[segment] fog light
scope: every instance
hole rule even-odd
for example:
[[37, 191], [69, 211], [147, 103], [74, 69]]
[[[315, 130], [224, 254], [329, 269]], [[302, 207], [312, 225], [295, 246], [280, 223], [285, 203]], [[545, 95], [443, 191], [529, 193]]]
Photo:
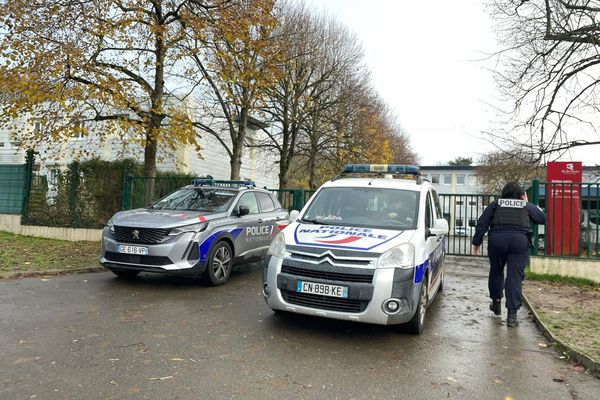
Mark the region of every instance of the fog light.
[[382, 307], [383, 311], [387, 314], [394, 314], [398, 313], [401, 309], [402, 308], [402, 304], [401, 300], [395, 299], [388, 299], [383, 303]]
[[271, 290], [269, 284], [265, 282], [263, 286], [263, 296], [268, 298], [271, 294]]

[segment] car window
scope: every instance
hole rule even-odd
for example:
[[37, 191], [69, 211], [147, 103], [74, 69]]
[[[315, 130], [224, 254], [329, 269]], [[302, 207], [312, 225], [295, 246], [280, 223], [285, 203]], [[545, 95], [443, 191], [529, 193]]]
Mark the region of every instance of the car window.
[[269, 194], [257, 192], [256, 195], [258, 199], [258, 201], [260, 205], [261, 212], [270, 212], [275, 210], [275, 206]]
[[269, 195], [274, 204], [276, 209], [278, 210], [283, 209], [283, 208], [278, 199], [273, 195]]
[[332, 225], [366, 227], [390, 229], [416, 229], [419, 192], [415, 191], [395, 189], [338, 187], [331, 187], [323, 189], [316, 193], [303, 217], [303, 221]]
[[259, 213], [258, 212], [258, 204], [254, 192], [249, 192], [243, 194], [238, 201], [237, 206], [243, 205], [247, 207], [248, 207], [250, 215], [251, 214]]
[[235, 197], [236, 192], [231, 190], [200, 188], [189, 187], [181, 189], [167, 196], [153, 204], [149, 209], [172, 210], [186, 210], [210, 212], [223, 212], [227, 210]]
[[436, 218], [443, 218], [443, 216], [440, 204], [439, 196], [436, 190], [431, 190], [434, 206], [434, 207], [436, 211]]
[[434, 216], [433, 212], [432, 201], [430, 193], [428, 191], [426, 200], [425, 217], [425, 225], [428, 229], [429, 228], [433, 227]]

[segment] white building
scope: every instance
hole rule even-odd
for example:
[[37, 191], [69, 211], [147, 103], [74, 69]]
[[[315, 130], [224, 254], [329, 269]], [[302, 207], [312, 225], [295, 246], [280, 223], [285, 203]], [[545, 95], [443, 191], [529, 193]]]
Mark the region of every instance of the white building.
[[[131, 158], [143, 163], [144, 149], [138, 144], [126, 143], [116, 134], [102, 136], [92, 133], [84, 137], [73, 138], [57, 143], [44, 143], [34, 149], [41, 154], [37, 158], [39, 166], [38, 173], [43, 175], [50, 174], [53, 169], [63, 169], [76, 159], [83, 160], [95, 157], [108, 161]], [[168, 171], [204, 176], [211, 175], [214, 179], [230, 179], [230, 161], [227, 152], [215, 137], [207, 133], [202, 133], [199, 142], [201, 149], [198, 153], [193, 145], [182, 145], [173, 150], [159, 144], [157, 159], [157, 170]], [[240, 174], [240, 178], [254, 180], [259, 187], [278, 188], [278, 173], [273, 155], [259, 148], [248, 147], [244, 149]], [[31, 126], [23, 119], [16, 120], [7, 128], [0, 128], [0, 164], [21, 164], [25, 162], [25, 151], [18, 148], [18, 133], [40, 128], [38, 124]], [[251, 145], [262, 139], [262, 132], [259, 128], [260, 121], [252, 119], [247, 134], [247, 143]], [[222, 127], [212, 125], [215, 131], [222, 132], [225, 142], [229, 142], [229, 133]]]
[[481, 192], [475, 166], [421, 166], [420, 170], [423, 177], [433, 183], [434, 186], [440, 195], [440, 202], [444, 216], [449, 221], [451, 232], [461, 235], [465, 235], [472, 236], [478, 217], [489, 203], [489, 196], [483, 196], [478, 194]]

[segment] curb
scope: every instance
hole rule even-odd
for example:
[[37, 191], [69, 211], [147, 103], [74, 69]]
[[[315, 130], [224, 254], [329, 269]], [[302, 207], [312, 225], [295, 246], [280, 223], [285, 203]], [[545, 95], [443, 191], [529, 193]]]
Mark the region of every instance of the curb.
[[557, 338], [545, 324], [541, 320], [538, 314], [524, 293], [523, 292], [522, 296], [525, 303], [532, 313], [534, 321], [545, 337], [557, 345], [558, 349], [570, 357], [571, 359], [587, 368], [590, 372], [600, 378], [600, 362], [590, 357], [575, 349], [565, 342]]
[[11, 272], [5, 273], [0, 273], [0, 280], [7, 279], [18, 279], [35, 277], [46, 276], [55, 276], [75, 274], [88, 273], [99, 272], [103, 272], [108, 271], [103, 267], [100, 266], [96, 267], [87, 267], [64, 269], [47, 270], [35, 271]]

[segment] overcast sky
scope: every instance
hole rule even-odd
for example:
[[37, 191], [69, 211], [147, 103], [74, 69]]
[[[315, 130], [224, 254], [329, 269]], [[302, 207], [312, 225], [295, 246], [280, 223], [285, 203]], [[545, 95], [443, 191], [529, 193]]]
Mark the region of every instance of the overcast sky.
[[[489, 61], [481, 61], [498, 47], [484, 0], [463, 0], [457, 1], [439, 0], [417, 1], [389, 0], [305, 0], [318, 11], [325, 11], [358, 35], [363, 47], [376, 89], [397, 114], [399, 121], [410, 136], [412, 145], [419, 157], [421, 165], [443, 165], [458, 157], [471, 157], [476, 161], [492, 147], [481, 132], [487, 130], [497, 118], [493, 105], [500, 105], [492, 73], [488, 68], [494, 65]], [[574, 154], [574, 159], [583, 160], [585, 165], [597, 164], [596, 157], [589, 154]]]

